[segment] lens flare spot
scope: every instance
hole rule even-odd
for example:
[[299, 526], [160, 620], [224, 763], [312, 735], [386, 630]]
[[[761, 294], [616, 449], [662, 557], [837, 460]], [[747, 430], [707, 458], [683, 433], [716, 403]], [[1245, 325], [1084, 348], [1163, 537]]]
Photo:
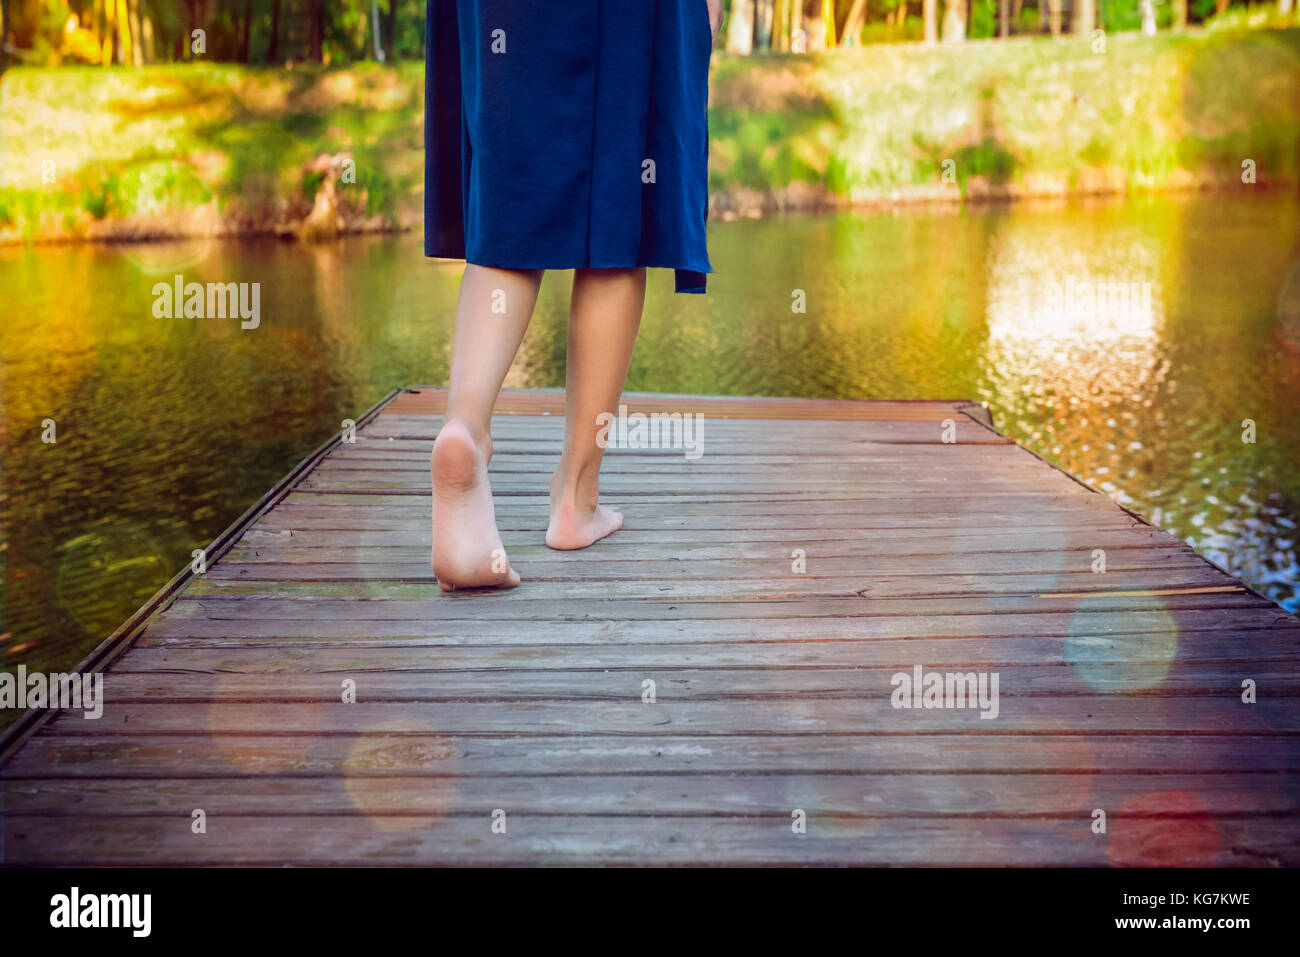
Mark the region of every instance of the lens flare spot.
[[[388, 831], [426, 829], [441, 825], [458, 794], [458, 782], [454, 776], [458, 762], [457, 752], [452, 742], [426, 723], [409, 719], [398, 719], [369, 725], [356, 739], [349, 752], [344, 765], [346, 791], [355, 808], [379, 828]], [[420, 775], [416, 777], [399, 777], [400, 772]]]
[[1188, 792], [1172, 790], [1141, 794], [1125, 802], [1110, 823], [1111, 833], [1108, 854], [1113, 863], [1123, 866], [1159, 866], [1208, 867], [1213, 865], [1220, 846], [1219, 833], [1214, 821], [1199, 800]]
[[1134, 609], [1132, 619], [1125, 624], [1122, 619], [1118, 633], [1107, 633], [1100, 623], [1115, 620], [1117, 616], [1097, 614], [1103, 599], [1082, 599], [1070, 622], [1065, 648], [1065, 659], [1072, 666], [1079, 680], [1095, 691], [1107, 693], [1137, 692], [1156, 688], [1164, 682], [1178, 651], [1179, 629], [1167, 606], [1157, 597], [1153, 596]]
[[254, 689], [245, 675], [231, 674], [218, 677], [213, 687], [208, 715], [210, 732], [218, 749], [229, 762], [245, 770], [261, 773], [279, 773], [306, 765], [314, 745], [315, 737], [323, 728], [323, 703], [319, 701], [299, 701], [289, 702], [265, 699], [265, 693]]

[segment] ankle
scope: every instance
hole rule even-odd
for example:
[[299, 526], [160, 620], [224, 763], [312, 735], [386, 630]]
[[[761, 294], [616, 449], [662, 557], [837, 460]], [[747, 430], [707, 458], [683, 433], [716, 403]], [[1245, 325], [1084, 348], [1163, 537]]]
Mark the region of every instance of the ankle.
[[596, 473], [573, 475], [566, 475], [558, 470], [552, 481], [553, 505], [563, 510], [572, 510], [582, 513], [588, 513], [595, 510], [598, 500], [598, 486]]
[[488, 427], [465, 418], [449, 416], [445, 420], [439, 434], [450, 427], [457, 431], [462, 430], [468, 433], [480, 454], [485, 460], [491, 457], [492, 447], [492, 441]]

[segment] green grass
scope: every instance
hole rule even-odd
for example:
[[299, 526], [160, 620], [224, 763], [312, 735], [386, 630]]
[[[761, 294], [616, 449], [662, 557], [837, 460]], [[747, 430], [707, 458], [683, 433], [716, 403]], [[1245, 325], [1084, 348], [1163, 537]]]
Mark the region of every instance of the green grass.
[[1023, 193], [1069, 189], [1103, 181], [1128, 190], [1239, 183], [1242, 160], [1255, 159], [1260, 183], [1294, 182], [1300, 174], [1300, 30], [1219, 30], [1146, 38], [1130, 33], [1109, 35], [1104, 54], [1083, 39], [990, 41], [928, 48], [915, 44], [874, 45], [807, 57], [783, 56], [715, 61], [711, 124], [714, 139], [711, 185], [716, 190], [778, 191], [798, 179], [836, 196], [920, 195], [940, 181], [944, 160], [953, 160], [962, 193], [974, 177]]
[[[711, 187], [718, 199], [731, 195], [879, 199], [932, 195], [948, 159], [955, 164], [957, 190], [964, 195], [976, 181], [1014, 194], [1087, 188], [1147, 189], [1239, 183], [1243, 159], [1255, 160], [1261, 185], [1300, 179], [1300, 30], [1233, 29], [1226, 23], [1215, 30], [1145, 38], [1131, 33], [1110, 35], [1103, 54], [1085, 40], [1020, 39], [927, 48], [918, 44], [877, 44], [812, 56], [714, 57], [710, 114]], [[0, 78], [0, 236], [35, 238], [89, 234], [120, 220], [161, 222], [205, 206], [243, 229], [305, 216], [325, 176], [308, 168], [319, 155], [345, 153], [356, 162], [356, 182], [338, 187], [350, 209], [389, 224], [419, 222], [422, 170], [423, 65], [409, 62], [391, 66], [273, 69], [204, 64], [119, 68], [14, 69]]]
[[0, 225], [30, 238], [55, 232], [83, 232], [95, 221], [133, 217], [165, 222], [168, 215], [214, 203], [220, 215], [263, 227], [286, 215], [305, 215], [323, 176], [307, 167], [320, 154], [347, 153], [356, 163], [356, 183], [340, 184], [339, 192], [358, 212], [395, 221], [403, 198], [416, 196], [422, 172], [422, 66], [417, 63], [388, 68], [363, 66], [342, 70], [296, 68], [292, 71], [203, 64], [148, 67], [140, 70], [87, 68], [13, 70], [0, 81], [0, 150], [6, 174], [0, 189]]

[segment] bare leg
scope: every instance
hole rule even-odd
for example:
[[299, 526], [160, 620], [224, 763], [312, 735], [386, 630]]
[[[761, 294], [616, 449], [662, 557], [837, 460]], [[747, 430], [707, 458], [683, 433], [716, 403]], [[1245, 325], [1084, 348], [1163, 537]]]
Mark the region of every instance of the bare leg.
[[433, 536], [432, 567], [442, 589], [450, 591], [457, 587], [514, 587], [521, 579], [509, 565], [496, 525], [487, 467], [491, 454], [490, 424], [492, 408], [532, 316], [542, 275], [541, 271], [506, 270], [467, 264], [460, 288], [455, 325], [447, 415], [430, 455], [433, 490]]
[[551, 516], [546, 538], [548, 546], [558, 549], [582, 549], [622, 527], [623, 515], [598, 504], [598, 475], [604, 451], [596, 444], [600, 413], [615, 413], [627, 375], [644, 304], [646, 272], [642, 269], [577, 269], [574, 276], [567, 347], [565, 445], [561, 460], [551, 480]]

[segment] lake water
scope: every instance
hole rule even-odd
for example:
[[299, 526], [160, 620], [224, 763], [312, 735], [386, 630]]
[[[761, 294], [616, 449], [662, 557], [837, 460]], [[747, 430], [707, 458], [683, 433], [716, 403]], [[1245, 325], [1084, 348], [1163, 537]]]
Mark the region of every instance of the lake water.
[[[998, 428], [1193, 546], [1291, 611], [1300, 604], [1296, 543], [1300, 495], [1300, 200], [1279, 194], [1155, 199], [966, 213], [921, 211], [712, 222], [710, 295], [673, 296], [669, 272], [655, 271], [628, 387], [640, 391], [862, 398], [966, 397], [988, 402]], [[459, 264], [424, 261], [418, 234], [310, 246], [259, 239], [111, 247], [89, 245], [0, 250], [3, 330], [3, 668], [69, 669], [313, 447], [397, 386], [446, 382]], [[261, 324], [247, 331], [234, 319], [158, 319], [152, 286], [179, 273], [188, 281], [261, 283]], [[568, 275], [546, 279], [537, 313], [507, 385], [562, 386]], [[41, 442], [52, 418], [56, 443]]]

